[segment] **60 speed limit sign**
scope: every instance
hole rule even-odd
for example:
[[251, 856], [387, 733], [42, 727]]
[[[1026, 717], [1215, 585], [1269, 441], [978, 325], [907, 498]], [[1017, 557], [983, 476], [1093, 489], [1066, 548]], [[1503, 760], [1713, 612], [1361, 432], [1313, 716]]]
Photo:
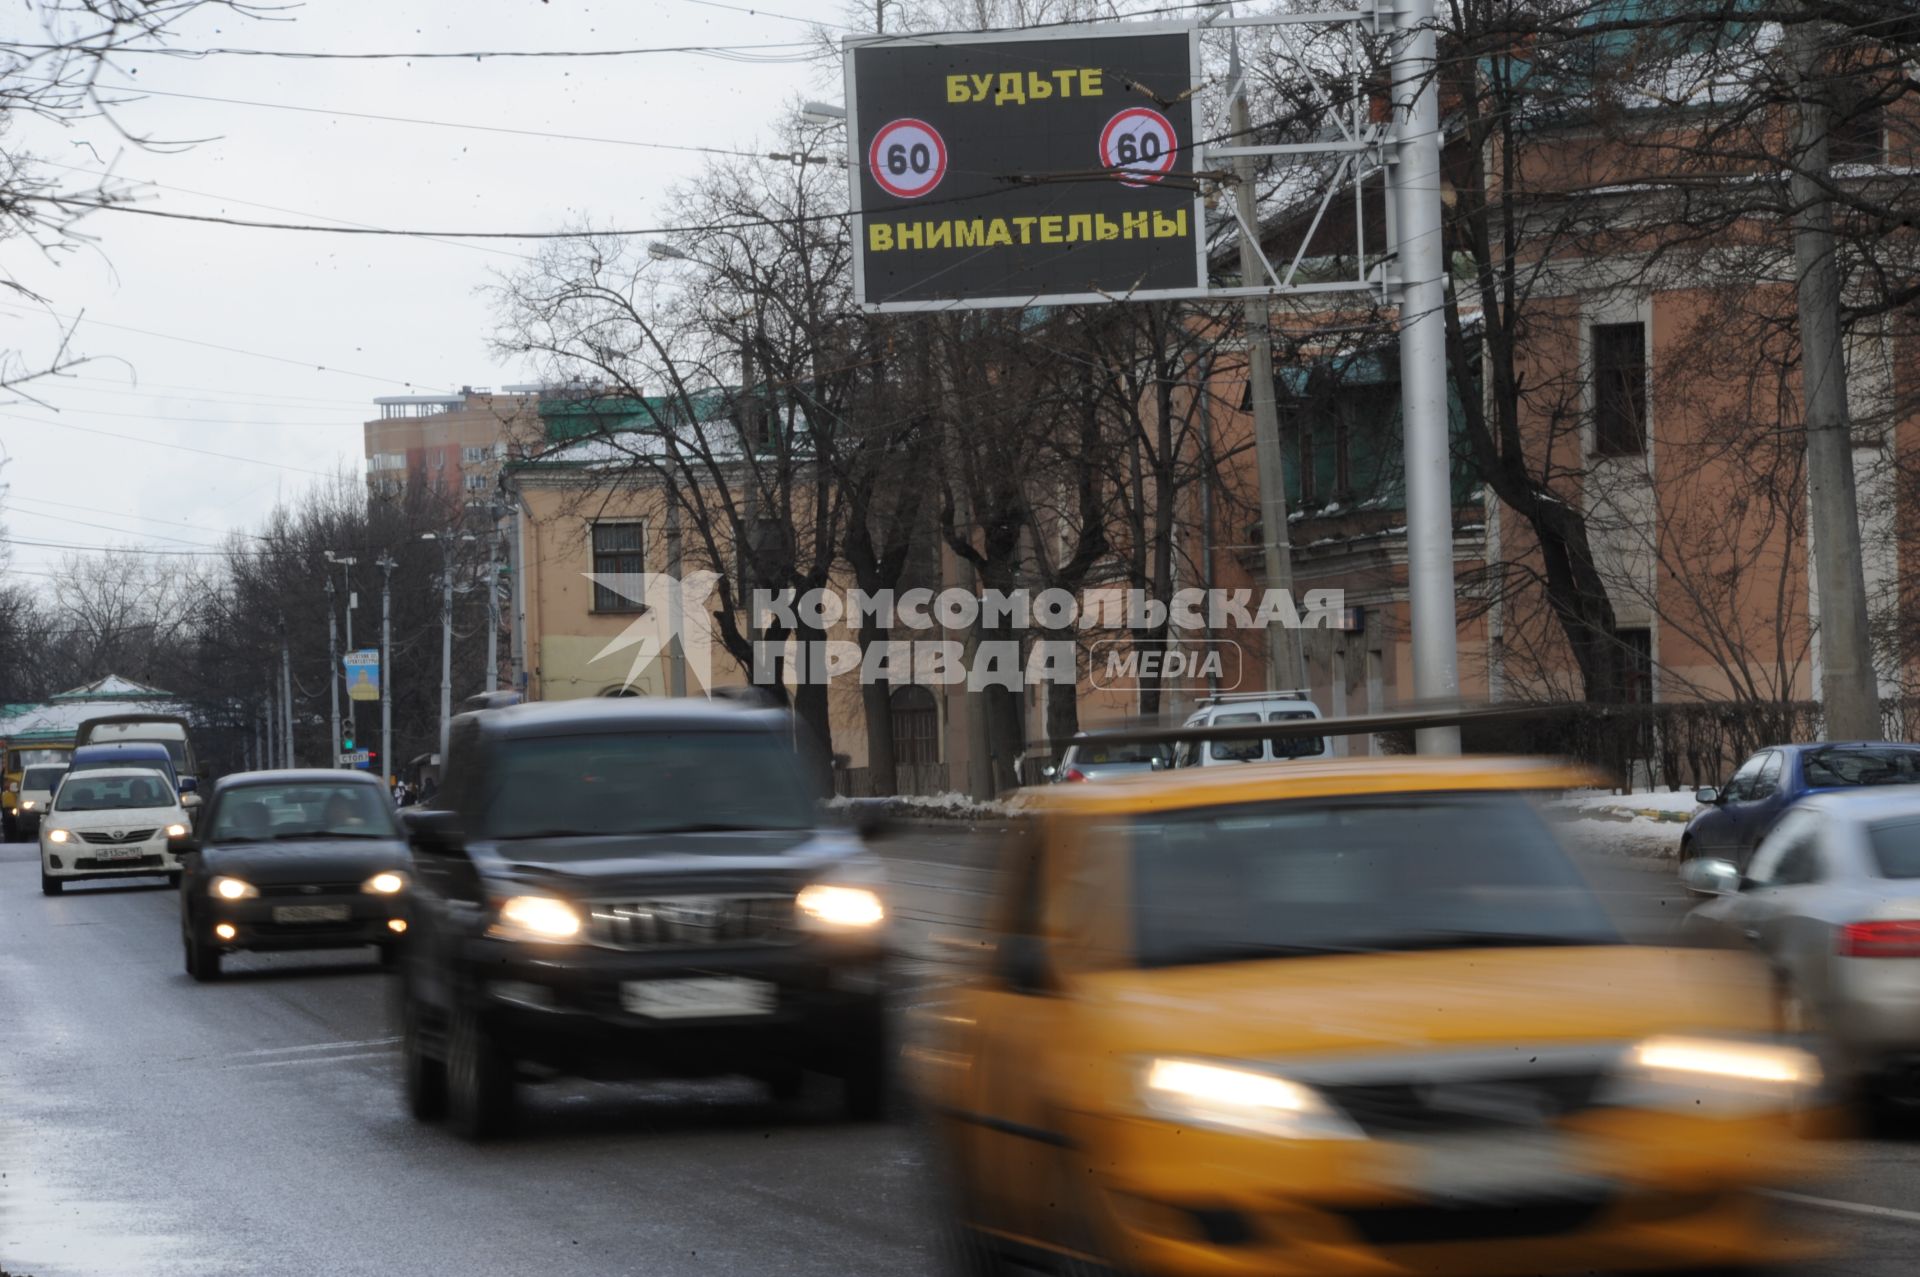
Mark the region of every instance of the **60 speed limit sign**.
[[1159, 182], [1175, 165], [1179, 146], [1174, 127], [1165, 115], [1146, 107], [1133, 107], [1116, 114], [1102, 130], [1099, 146], [1101, 166], [1115, 172], [1122, 184], [1139, 187]]
[[917, 119], [906, 118], [893, 121], [879, 130], [870, 147], [868, 162], [871, 175], [883, 190], [899, 198], [910, 199], [926, 195], [938, 186], [947, 169], [947, 152], [943, 140], [933, 127]]

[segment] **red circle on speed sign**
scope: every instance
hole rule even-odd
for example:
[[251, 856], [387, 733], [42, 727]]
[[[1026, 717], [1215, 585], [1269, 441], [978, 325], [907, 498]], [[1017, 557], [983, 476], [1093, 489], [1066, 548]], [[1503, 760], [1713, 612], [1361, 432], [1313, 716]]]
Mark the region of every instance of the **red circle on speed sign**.
[[1160, 112], [1144, 107], [1134, 107], [1122, 111], [1113, 117], [1102, 131], [1099, 148], [1102, 167], [1115, 171], [1123, 185], [1141, 186], [1159, 182], [1174, 167], [1179, 145], [1172, 123]]
[[875, 136], [869, 151], [869, 170], [875, 181], [886, 192], [902, 199], [918, 198], [934, 190], [943, 178], [947, 165], [947, 152], [943, 140], [933, 127], [917, 119], [905, 118], [886, 124]]

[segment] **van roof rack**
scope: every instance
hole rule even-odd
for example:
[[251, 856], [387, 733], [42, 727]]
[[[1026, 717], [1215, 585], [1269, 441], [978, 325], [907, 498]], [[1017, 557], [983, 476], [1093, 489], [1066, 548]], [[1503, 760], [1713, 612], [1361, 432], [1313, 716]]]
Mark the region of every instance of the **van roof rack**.
[[1262, 691], [1222, 693], [1202, 697], [1196, 702], [1197, 706], [1203, 707], [1227, 703], [1282, 699], [1299, 700], [1310, 700], [1312, 689], [1308, 688]]

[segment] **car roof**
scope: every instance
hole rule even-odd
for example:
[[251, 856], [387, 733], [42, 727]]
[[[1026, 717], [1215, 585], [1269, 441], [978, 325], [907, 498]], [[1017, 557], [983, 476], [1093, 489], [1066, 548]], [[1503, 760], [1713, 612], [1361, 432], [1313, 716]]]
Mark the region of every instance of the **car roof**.
[[254, 771], [228, 774], [216, 782], [214, 789], [219, 792], [232, 788], [256, 785], [282, 783], [329, 783], [365, 784], [377, 787], [381, 786], [381, 781], [371, 773], [345, 769], [303, 768]]
[[1920, 743], [1860, 740], [1842, 740], [1838, 741], [1822, 741], [1764, 745], [1753, 751], [1757, 753], [1772, 750], [1802, 753], [1830, 749], [1876, 749], [1909, 752], [1920, 751]]
[[734, 731], [771, 730], [784, 727], [790, 720], [784, 711], [745, 706], [734, 701], [693, 698], [617, 697], [593, 697], [568, 700], [534, 702], [469, 712], [457, 718], [479, 721], [485, 734], [499, 736], [544, 736], [578, 732], [651, 731], [682, 729]]
[[97, 755], [109, 755], [172, 758], [164, 743], [148, 741], [107, 741], [90, 743], [76, 747], [73, 752], [76, 757], [89, 757]]
[[1549, 759], [1474, 756], [1365, 758], [1247, 764], [1134, 774], [1095, 786], [1056, 785], [1021, 791], [1020, 804], [1031, 810], [1092, 815], [1124, 814], [1230, 805], [1246, 802], [1342, 796], [1383, 796], [1405, 793], [1552, 790], [1605, 786], [1611, 782], [1588, 767]]

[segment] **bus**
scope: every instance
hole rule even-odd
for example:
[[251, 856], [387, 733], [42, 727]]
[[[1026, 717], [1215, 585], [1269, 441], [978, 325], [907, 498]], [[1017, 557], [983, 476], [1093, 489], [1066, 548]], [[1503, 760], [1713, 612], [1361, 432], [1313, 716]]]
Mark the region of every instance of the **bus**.
[[36, 728], [16, 733], [8, 737], [5, 743], [4, 766], [4, 789], [0, 791], [0, 829], [6, 842], [18, 841], [21, 835], [17, 819], [20, 786], [25, 768], [44, 765], [66, 766], [76, 742], [76, 731], [72, 728]]

